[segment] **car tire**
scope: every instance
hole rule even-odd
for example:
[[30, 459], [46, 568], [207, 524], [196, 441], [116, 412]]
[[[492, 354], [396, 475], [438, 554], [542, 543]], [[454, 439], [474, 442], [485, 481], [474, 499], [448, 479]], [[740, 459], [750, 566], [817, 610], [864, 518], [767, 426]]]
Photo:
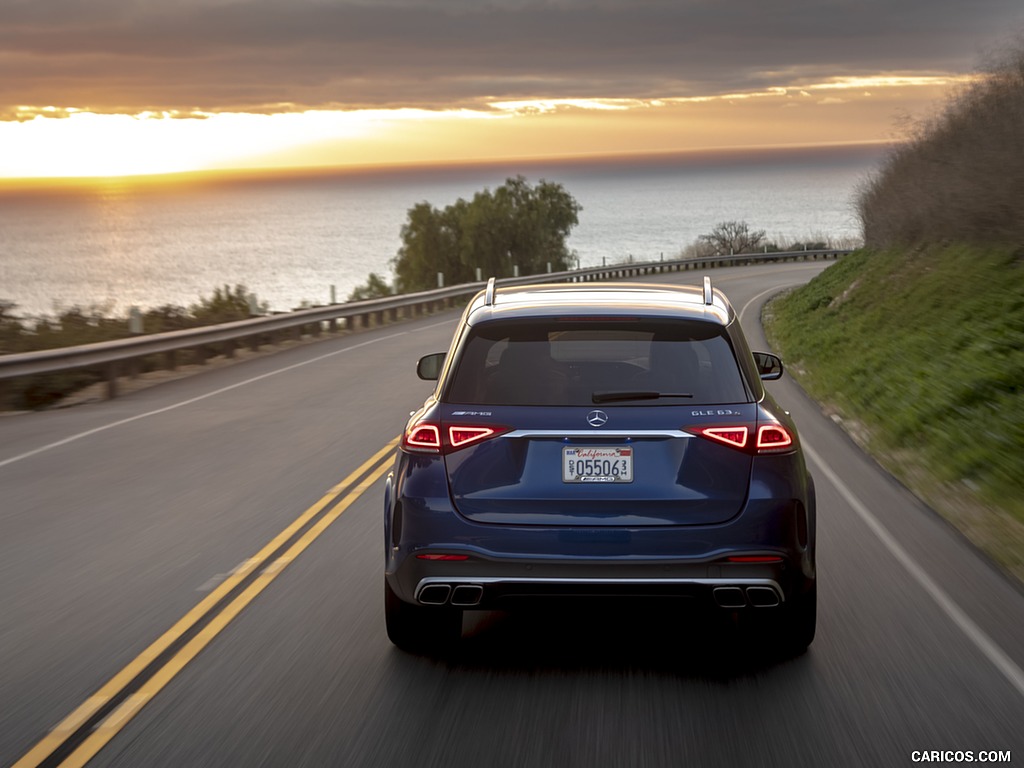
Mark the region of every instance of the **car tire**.
[[386, 629], [389, 638], [394, 645], [407, 652], [419, 654], [432, 654], [446, 650], [456, 643], [461, 635], [462, 611], [446, 607], [428, 607], [411, 604], [399, 599], [385, 579], [384, 588]]
[[817, 594], [816, 582], [812, 582], [811, 587], [804, 592], [793, 596], [783, 607], [774, 637], [776, 649], [781, 655], [787, 658], [803, 654], [814, 640], [816, 632]]

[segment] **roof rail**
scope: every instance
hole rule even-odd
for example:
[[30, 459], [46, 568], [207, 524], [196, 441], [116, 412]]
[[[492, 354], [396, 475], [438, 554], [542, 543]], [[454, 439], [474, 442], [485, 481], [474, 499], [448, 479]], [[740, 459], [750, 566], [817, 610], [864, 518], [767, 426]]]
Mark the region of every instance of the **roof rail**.
[[709, 276], [704, 276], [703, 281], [703, 299], [705, 305], [713, 305], [713, 295], [711, 279]]
[[493, 276], [488, 279], [485, 292], [484, 302], [485, 306], [493, 306], [495, 302], [496, 278]]

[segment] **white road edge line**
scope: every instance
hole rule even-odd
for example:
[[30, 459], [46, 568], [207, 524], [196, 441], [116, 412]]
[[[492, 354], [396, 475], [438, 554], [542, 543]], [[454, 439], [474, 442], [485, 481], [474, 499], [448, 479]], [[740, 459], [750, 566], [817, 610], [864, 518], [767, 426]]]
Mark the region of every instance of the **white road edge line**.
[[186, 406], [258, 381], [321, 361], [328, 358], [366, 346], [424, 330], [441, 326], [455, 320], [447, 320], [410, 331], [402, 331], [375, 339], [369, 340], [298, 363], [254, 377], [172, 405], [123, 419], [61, 439], [4, 460], [0, 461], [0, 468], [110, 429]]
[[808, 456], [862, 520], [896, 559], [929, 595], [950, 619], [975, 645], [1018, 691], [1024, 697], [1024, 672], [955, 602], [924, 570], [895, 539], [892, 535], [855, 495], [849, 489], [817, 452], [804, 441], [802, 445]]
[[746, 302], [740, 311], [738, 317], [741, 324], [742, 325], [745, 314], [751, 305], [765, 295], [771, 293], [778, 293], [784, 290], [805, 283], [789, 283], [781, 285], [777, 285], [767, 289], [759, 293]]

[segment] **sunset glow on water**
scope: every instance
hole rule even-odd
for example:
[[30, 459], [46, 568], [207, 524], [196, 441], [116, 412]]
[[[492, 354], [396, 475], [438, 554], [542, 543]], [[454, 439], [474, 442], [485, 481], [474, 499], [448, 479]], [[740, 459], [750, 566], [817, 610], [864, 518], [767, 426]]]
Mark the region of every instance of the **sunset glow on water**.
[[584, 267], [622, 261], [671, 259], [722, 220], [744, 220], [776, 239], [858, 238], [859, 228], [852, 207], [853, 190], [885, 148], [870, 145], [810, 150], [688, 154], [567, 162], [488, 164], [365, 172], [235, 176], [229, 180], [185, 176], [174, 183], [141, 179], [84, 181], [56, 188], [22, 187], [0, 191], [0, 228], [7, 244], [0, 265], [0, 298], [15, 302], [20, 314], [38, 315], [77, 305], [123, 316], [131, 305], [150, 307], [171, 303], [187, 307], [220, 285], [242, 283], [277, 311], [329, 301], [332, 284], [340, 301], [372, 271], [388, 277], [408, 209], [423, 200], [440, 209], [521, 173], [534, 182], [542, 178], [560, 183], [584, 206], [568, 244]]

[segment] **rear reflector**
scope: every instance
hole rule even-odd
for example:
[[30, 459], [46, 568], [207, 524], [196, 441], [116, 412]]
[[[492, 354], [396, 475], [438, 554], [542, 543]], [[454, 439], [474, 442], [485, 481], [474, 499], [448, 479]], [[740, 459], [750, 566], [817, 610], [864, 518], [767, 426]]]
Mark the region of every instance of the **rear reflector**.
[[453, 554], [419, 554], [415, 556], [418, 559], [434, 561], [464, 561], [469, 559], [469, 555]]
[[734, 563], [778, 563], [783, 561], [782, 557], [774, 556], [731, 556], [726, 558], [727, 562]]

